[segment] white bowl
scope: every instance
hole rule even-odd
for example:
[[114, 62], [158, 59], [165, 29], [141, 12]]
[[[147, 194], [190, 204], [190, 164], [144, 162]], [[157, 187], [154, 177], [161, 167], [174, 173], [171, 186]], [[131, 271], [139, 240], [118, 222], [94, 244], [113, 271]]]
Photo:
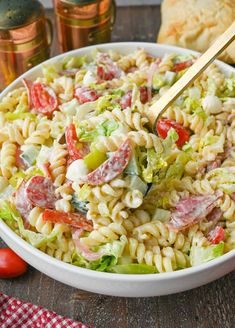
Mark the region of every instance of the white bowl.
[[[127, 275], [98, 272], [74, 266], [63, 262], [51, 257], [36, 249], [22, 239], [15, 233], [0, 219], [0, 236], [12, 249], [31, 265], [40, 271], [55, 279], [71, 286], [89, 291], [113, 296], [136, 297], [142, 297], [163, 295], [170, 294], [194, 288], [210, 282], [217, 279], [235, 269], [235, 250], [207, 263], [195, 267], [189, 268], [174, 272], [166, 273], [142, 275]], [[49, 60], [45, 63], [51, 63], [61, 59], [69, 54], [72, 55], [83, 55], [89, 53], [93, 48], [106, 49], [114, 49], [124, 53], [130, 52], [140, 47], [144, 47], [150, 54], [161, 56], [167, 53], [176, 52], [182, 54], [193, 53], [192, 51], [171, 46], [150, 43], [134, 42], [126, 42], [124, 43], [114, 43], [88, 47], [72, 51], [68, 53], [60, 55]], [[0, 100], [10, 91], [19, 85], [22, 78], [26, 78], [33, 79], [41, 75], [41, 64], [27, 72], [17, 79], [1, 93]], [[220, 68], [227, 74], [235, 73], [235, 69], [221, 62], [217, 62]]]

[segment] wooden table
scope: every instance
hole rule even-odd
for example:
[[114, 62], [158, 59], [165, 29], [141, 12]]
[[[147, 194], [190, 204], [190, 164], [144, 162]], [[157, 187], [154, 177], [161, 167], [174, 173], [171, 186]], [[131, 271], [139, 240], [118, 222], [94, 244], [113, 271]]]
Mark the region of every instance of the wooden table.
[[[69, 287], [50, 278], [30, 267], [29, 273], [18, 279], [8, 281], [0, 280], [0, 292], [2, 292], [45, 307], [55, 311], [62, 315], [67, 316], [91, 325], [95, 328], [152, 328], [156, 327], [163, 328], [176, 328], [180, 327], [191, 328], [197, 327], [204, 328], [231, 328], [235, 327], [235, 272], [231, 273], [223, 278], [217, 281], [202, 287], [189, 291], [173, 295], [150, 298], [138, 298], [134, 299], [126, 298], [117, 298], [94, 294]], [[160, 23], [160, 11], [158, 6], [149, 6], [147, 7], [132, 7], [118, 8], [116, 24], [113, 33], [113, 41], [150, 41], [154, 42]], [[52, 55], [58, 54], [58, 48], [55, 39], [54, 41]], [[53, 14], [49, 10], [48, 14], [53, 20]], [[5, 245], [0, 242], [0, 246]]]

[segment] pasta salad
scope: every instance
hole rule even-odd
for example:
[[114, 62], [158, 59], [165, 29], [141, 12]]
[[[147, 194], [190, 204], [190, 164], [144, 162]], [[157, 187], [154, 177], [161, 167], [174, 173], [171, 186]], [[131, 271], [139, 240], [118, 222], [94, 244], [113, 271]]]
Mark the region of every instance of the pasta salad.
[[67, 57], [56, 64], [43, 64], [42, 76], [33, 81], [23, 79], [20, 87], [7, 94], [0, 102], [0, 218], [12, 229], [31, 245], [60, 260], [78, 266], [99, 271], [140, 274], [169, 272], [197, 265], [218, 257], [235, 248], [235, 126], [235, 76], [226, 77], [214, 63], [175, 102], [158, 121], [156, 131], [152, 131], [147, 115], [148, 108], [175, 83], [196, 59], [191, 55], [166, 54], [163, 58], [154, 57], [142, 49], [138, 49], [126, 55], [111, 50], [106, 52], [94, 51], [88, 56]]

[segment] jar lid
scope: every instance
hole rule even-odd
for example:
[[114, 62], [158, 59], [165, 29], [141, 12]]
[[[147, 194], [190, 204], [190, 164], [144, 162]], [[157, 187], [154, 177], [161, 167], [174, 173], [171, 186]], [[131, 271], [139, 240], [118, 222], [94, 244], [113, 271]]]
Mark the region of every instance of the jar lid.
[[44, 8], [41, 3], [37, 0], [0, 0], [0, 29], [10, 29], [24, 26], [31, 23], [36, 20], [44, 14]]

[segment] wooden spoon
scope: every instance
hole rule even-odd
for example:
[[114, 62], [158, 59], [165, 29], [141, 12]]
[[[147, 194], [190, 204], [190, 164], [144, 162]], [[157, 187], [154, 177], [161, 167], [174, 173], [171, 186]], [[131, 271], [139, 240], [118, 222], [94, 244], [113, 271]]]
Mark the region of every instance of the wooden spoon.
[[160, 115], [164, 113], [169, 106], [174, 102], [193, 81], [206, 69], [209, 65], [222, 51], [228, 47], [231, 42], [235, 39], [235, 21], [213, 44], [186, 72], [163, 96], [150, 107], [147, 113], [146, 113], [156, 133], [156, 122]]

